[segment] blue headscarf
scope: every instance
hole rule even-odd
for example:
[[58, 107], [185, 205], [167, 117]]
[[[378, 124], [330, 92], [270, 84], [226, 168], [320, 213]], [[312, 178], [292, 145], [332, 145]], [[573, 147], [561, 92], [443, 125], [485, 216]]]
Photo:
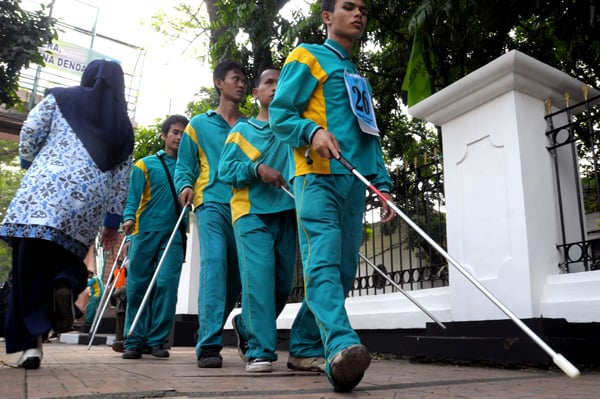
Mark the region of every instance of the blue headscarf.
[[119, 64], [106, 60], [94, 60], [88, 64], [82, 76], [80, 86], [50, 89], [49, 92], [55, 97], [61, 112], [100, 170], [108, 171], [129, 157], [133, 150], [134, 137], [133, 130], [127, 111], [127, 106], [124, 93], [125, 88], [123, 72]]

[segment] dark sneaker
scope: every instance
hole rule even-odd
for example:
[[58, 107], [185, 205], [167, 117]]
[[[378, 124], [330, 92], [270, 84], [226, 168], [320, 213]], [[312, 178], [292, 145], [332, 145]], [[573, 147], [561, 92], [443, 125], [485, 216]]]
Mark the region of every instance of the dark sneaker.
[[330, 365], [330, 373], [329, 377], [336, 392], [349, 392], [362, 380], [365, 371], [369, 366], [371, 361], [371, 357], [365, 346], [361, 345], [352, 345], [337, 353], [333, 358]]
[[123, 360], [124, 359], [138, 359], [142, 358], [143, 350], [139, 348], [133, 348], [131, 349], [125, 349], [125, 351], [122, 355]]
[[254, 358], [256, 359], [251, 359], [246, 363], [245, 370], [247, 372], [272, 372], [272, 363], [270, 359], [264, 358]]
[[234, 316], [232, 320], [233, 331], [234, 331], [237, 341], [237, 347], [238, 353], [240, 357], [244, 362], [248, 362], [246, 355], [249, 348], [248, 342], [241, 334], [239, 330], [237, 325], [238, 321], [241, 316], [239, 313], [238, 315]]
[[199, 368], [221, 368], [222, 366], [222, 357], [221, 355], [217, 353], [218, 354], [213, 354], [201, 355], [197, 360], [197, 364]]
[[169, 351], [161, 346], [156, 346], [151, 348], [151, 355], [155, 357], [163, 358], [167, 358], [170, 356]]
[[289, 355], [287, 363], [287, 367], [292, 370], [300, 371], [304, 371], [325, 372], [325, 359], [322, 357], [297, 357]]
[[50, 316], [51, 326], [54, 331], [59, 334], [73, 330], [74, 316], [74, 307], [72, 291], [69, 285], [64, 281], [59, 280], [54, 284], [52, 295], [52, 307]]
[[114, 341], [112, 345], [112, 349], [113, 351], [121, 353], [124, 352], [125, 348], [124, 347], [124, 341], [120, 340], [118, 341]]

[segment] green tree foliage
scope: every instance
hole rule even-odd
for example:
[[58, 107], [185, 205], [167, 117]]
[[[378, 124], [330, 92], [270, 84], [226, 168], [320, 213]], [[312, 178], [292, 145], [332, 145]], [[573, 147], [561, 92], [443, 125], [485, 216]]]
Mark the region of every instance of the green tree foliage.
[[28, 67], [32, 63], [40, 65], [44, 65], [43, 59], [38, 48], [50, 42], [56, 35], [54, 27], [55, 20], [46, 15], [46, 8], [42, 5], [39, 11], [31, 13], [24, 11], [20, 6], [20, 0], [1, 0], [0, 5], [0, 102], [7, 108], [23, 104], [17, 93], [18, 89], [18, 82], [21, 70]]
[[[314, 36], [314, 32], [320, 25], [320, 17], [313, 13], [308, 19], [296, 12], [291, 22], [280, 15], [281, 10], [290, 0], [259, 0], [254, 2], [219, 0], [206, 0], [202, 2], [183, 3], [166, 11], [157, 12], [152, 18], [152, 26], [167, 37], [188, 40], [191, 48], [203, 48], [208, 44], [208, 59], [203, 55], [198, 55], [201, 60], [207, 62], [214, 67], [223, 59], [230, 58], [242, 63], [246, 68], [250, 83], [254, 78], [257, 72], [272, 66], [280, 67], [286, 56], [298, 41], [316, 41], [322, 39], [322, 34]], [[209, 42], [203, 44], [202, 39]], [[207, 20], [203, 15], [209, 16]]]
[[196, 101], [189, 102], [186, 111], [186, 115], [192, 116], [207, 112], [208, 111], [217, 107], [219, 103], [219, 97], [216, 92], [215, 88], [201, 88], [196, 96], [197, 97]]
[[427, 33], [432, 39], [432, 47], [436, 60], [436, 67], [432, 74], [436, 87], [443, 88], [508, 51], [516, 49], [577, 78], [590, 85], [597, 86], [600, 80], [600, 14], [597, 5], [588, 0], [546, 0], [530, 1], [508, 0], [492, 0], [484, 2], [472, 0], [426, 0], [417, 2], [418, 6], [411, 17], [408, 25], [411, 33], [418, 30]]
[[7, 207], [14, 195], [21, 179], [25, 172], [19, 165], [18, 148], [18, 143], [16, 142], [4, 140], [0, 140], [0, 220], [3, 219]]
[[[138, 126], [135, 130], [135, 139], [133, 155], [134, 161], [155, 153], [164, 147], [164, 142], [161, 138], [161, 128], [163, 120], [167, 118], [167, 114], [164, 119], [156, 119], [153, 124], [146, 126]], [[196, 99], [188, 103], [185, 114], [189, 118], [195, 115], [217, 108], [219, 101], [215, 88], [202, 88], [196, 95]], [[258, 109], [251, 96], [247, 96], [246, 100], [241, 105], [240, 109], [244, 115], [257, 115]]]
[[[24, 172], [19, 166], [18, 149], [18, 143], [12, 141], [0, 140], [0, 221], [3, 220], [7, 207], [14, 196]], [[10, 248], [5, 241], [0, 240], [0, 281], [5, 281], [11, 266]]]
[[157, 119], [154, 124], [147, 126], [140, 126], [135, 129], [135, 138], [133, 156], [134, 162], [144, 157], [155, 153], [164, 147], [164, 142], [161, 138], [161, 127], [162, 121]]
[[380, 126], [387, 138], [384, 143], [391, 159], [401, 157], [410, 163], [415, 153], [422, 151], [419, 144], [425, 136], [434, 140], [437, 134], [423, 130], [426, 126], [412, 123], [400, 110], [406, 96], [400, 89], [405, 74], [414, 34], [418, 31], [429, 37], [435, 62], [431, 67], [430, 75], [435, 92], [440, 90], [493, 60], [508, 51], [516, 49], [569, 74], [592, 86], [598, 86], [600, 79], [600, 10], [587, 0], [534, 1], [504, 0], [482, 1], [466, 0], [429, 0], [398, 2], [371, 0], [369, 4], [368, 39], [373, 45], [363, 47], [359, 64], [373, 85]]
[[[435, 58], [435, 65], [431, 73], [436, 89], [445, 87], [510, 50], [516, 49], [559, 69], [593, 86], [598, 85], [600, 74], [600, 15], [593, 3], [586, 0], [535, 1], [499, 0], [485, 2], [470, 0], [429, 0], [403, 3], [401, 8], [380, 0], [373, 0], [372, 7], [371, 29], [378, 44], [387, 43], [397, 43], [397, 48], [391, 47], [401, 58], [396, 57], [396, 69], [391, 62], [389, 71], [395, 71], [394, 75], [404, 77], [407, 53], [410, 49], [410, 40], [416, 31], [421, 31], [432, 39], [432, 48]], [[383, 55], [394, 56], [383, 49]]]

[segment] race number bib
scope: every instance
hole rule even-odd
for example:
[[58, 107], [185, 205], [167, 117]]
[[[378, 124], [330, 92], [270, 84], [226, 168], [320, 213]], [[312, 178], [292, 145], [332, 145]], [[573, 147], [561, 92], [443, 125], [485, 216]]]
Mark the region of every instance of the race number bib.
[[351, 108], [357, 119], [361, 130], [365, 133], [377, 136], [379, 136], [379, 129], [378, 129], [371, 98], [366, 79], [357, 74], [349, 73], [345, 71], [344, 74], [345, 84], [348, 92]]

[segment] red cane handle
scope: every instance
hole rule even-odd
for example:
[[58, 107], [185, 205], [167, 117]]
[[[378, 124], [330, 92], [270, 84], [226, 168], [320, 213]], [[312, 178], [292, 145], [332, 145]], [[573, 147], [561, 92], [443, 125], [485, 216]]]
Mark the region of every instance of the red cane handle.
[[367, 179], [363, 175], [359, 173], [353, 165], [344, 157], [340, 153], [340, 157], [337, 160], [345, 167], [363, 182], [366, 186], [378, 196], [380, 200], [387, 204], [390, 200], [379, 190]]

